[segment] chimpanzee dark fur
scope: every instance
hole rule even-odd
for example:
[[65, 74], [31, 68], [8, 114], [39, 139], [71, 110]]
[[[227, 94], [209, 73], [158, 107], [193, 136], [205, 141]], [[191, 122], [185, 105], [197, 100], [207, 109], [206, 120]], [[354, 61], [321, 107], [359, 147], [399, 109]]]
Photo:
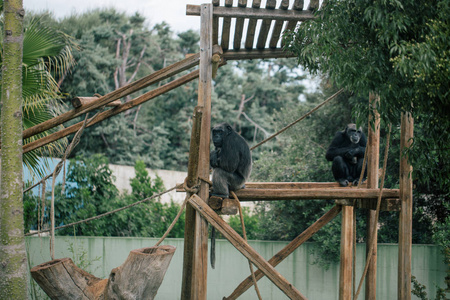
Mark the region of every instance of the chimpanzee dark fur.
[[229, 198], [229, 192], [242, 188], [249, 177], [251, 172], [252, 164], [251, 152], [247, 143], [228, 123], [222, 123], [213, 127], [212, 132], [212, 138], [215, 148], [210, 154], [210, 164], [213, 169], [212, 180], [213, 185], [211, 195], [225, 198]]
[[[333, 162], [332, 167], [333, 176], [338, 183], [342, 186], [346, 186], [351, 182], [357, 186], [362, 169], [367, 140], [361, 128], [357, 129], [355, 124], [348, 124], [346, 128], [342, 131], [337, 132], [326, 153], [326, 159]], [[363, 181], [366, 177], [367, 167], [364, 172]]]

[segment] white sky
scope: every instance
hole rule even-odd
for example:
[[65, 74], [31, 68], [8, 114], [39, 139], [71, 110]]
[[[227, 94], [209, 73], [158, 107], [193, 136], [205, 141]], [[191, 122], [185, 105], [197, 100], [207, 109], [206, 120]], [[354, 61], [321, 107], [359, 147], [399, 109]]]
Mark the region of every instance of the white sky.
[[[190, 29], [199, 30], [200, 26], [200, 17], [196, 16], [186, 16], [186, 4], [192, 4], [199, 5], [203, 3], [211, 3], [211, 0], [120, 0], [28, 0], [23, 0], [23, 4], [26, 11], [40, 12], [47, 11], [51, 12], [58, 19], [75, 13], [79, 14], [97, 8], [109, 8], [114, 7], [117, 11], [126, 13], [132, 15], [137, 11], [141, 14], [146, 17], [146, 21], [149, 28], [163, 21], [169, 24], [172, 30], [176, 33], [182, 32]], [[303, 81], [309, 93], [317, 89], [318, 79], [309, 78]], [[304, 0], [304, 10], [308, 5], [310, 0]], [[263, 0], [260, 7], [265, 7], [265, 0]], [[234, 6], [237, 6], [237, 0], [234, 0]], [[251, 5], [251, 1], [248, 1], [247, 7]], [[225, 0], [220, 0], [222, 6]], [[277, 0], [277, 7], [281, 1]]]
[[124, 12], [132, 16], [136, 11], [145, 16], [150, 27], [165, 20], [170, 25], [173, 31], [180, 32], [190, 29], [199, 30], [200, 24], [200, 18], [195, 16], [186, 16], [186, 4], [195, 4], [210, 3], [210, 0], [167, 0], [163, 1], [159, 0], [76, 0], [72, 1], [62, 0], [23, 0], [23, 4], [26, 11], [32, 11], [36, 12], [51, 11], [56, 18], [60, 18], [71, 15], [73, 13], [80, 13], [97, 8], [107, 8], [114, 7], [117, 11]]

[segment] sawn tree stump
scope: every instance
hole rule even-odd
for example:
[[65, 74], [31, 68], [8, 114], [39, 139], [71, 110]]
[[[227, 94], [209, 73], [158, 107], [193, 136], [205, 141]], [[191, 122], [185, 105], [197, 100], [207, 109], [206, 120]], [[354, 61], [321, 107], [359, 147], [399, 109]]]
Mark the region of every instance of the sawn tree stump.
[[132, 250], [124, 263], [120, 266], [112, 270], [108, 279], [100, 279], [77, 267], [70, 258], [57, 259], [36, 266], [31, 269], [31, 276], [47, 294], [52, 299], [66, 300], [81, 299], [97, 300], [110, 299], [154, 299], [155, 296], [162, 282], [176, 248], [168, 245], [144, 248]]

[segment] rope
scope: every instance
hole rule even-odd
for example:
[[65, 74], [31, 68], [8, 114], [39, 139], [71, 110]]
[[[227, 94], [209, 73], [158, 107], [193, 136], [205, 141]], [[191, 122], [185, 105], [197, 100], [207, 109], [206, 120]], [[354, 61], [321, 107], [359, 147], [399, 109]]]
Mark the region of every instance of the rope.
[[340, 89], [340, 90], [317, 106], [307, 113], [295, 121], [291, 123], [276, 133], [272, 135], [264, 140], [260, 142], [251, 148], [250, 150], [253, 150], [261, 145], [277, 136], [286, 130], [294, 125], [307, 117], [313, 113], [327, 103], [336, 97], [344, 91], [344, 89]]
[[187, 178], [188, 180], [187, 176], [183, 184], [183, 187], [187, 193], [187, 194], [184, 201], [181, 206], [175, 218], [172, 222], [171, 224], [164, 234], [160, 239], [155, 245], [155, 246], [159, 246], [162, 242], [168, 235], [173, 228], [180, 217], [188, 201], [191, 196], [190, 194], [196, 194], [198, 191], [198, 185], [196, 185], [191, 188], [190, 189], [187, 185]]
[[[55, 230], [60, 229], [84, 223], [98, 219], [123, 210], [127, 209], [153, 199], [161, 196], [181, 186], [174, 186], [172, 188], [160, 193], [156, 194], [152, 196], [125, 206], [105, 213], [92, 217], [82, 220], [68, 224], [56, 227], [55, 226]], [[38, 234], [51, 231], [48, 228], [47, 230], [43, 230], [39, 232], [38, 233]], [[34, 235], [37, 233], [28, 233], [24, 235], [27, 236]]]
[[[245, 227], [242, 211], [242, 210], [239, 199], [238, 198], [234, 191], [231, 191], [231, 193], [235, 200], [237, 201], [238, 205], [240, 220], [243, 232], [244, 240], [247, 241], [247, 237]], [[251, 273], [252, 278], [254, 287], [257, 294], [259, 300], [263, 300], [262, 299], [257, 283], [257, 282], [254, 271], [253, 266], [250, 260], [248, 260], [249, 266]]]
[[[380, 189], [379, 195], [378, 195], [376, 212], [375, 219], [375, 224], [379, 223], [378, 222], [379, 215], [381, 203], [382, 191], [383, 191], [386, 172], [386, 168], [388, 155], [389, 146], [391, 133], [391, 124], [389, 124], [389, 131], [388, 131], [383, 163], [383, 173], [381, 178]], [[369, 245], [369, 254], [368, 252], [365, 268], [359, 284], [358, 289], [353, 300], [357, 300], [359, 294], [362, 286], [363, 281], [367, 273], [368, 269], [372, 256], [375, 245], [376, 239], [376, 235], [378, 228], [377, 226], [374, 226], [372, 234], [372, 238]]]

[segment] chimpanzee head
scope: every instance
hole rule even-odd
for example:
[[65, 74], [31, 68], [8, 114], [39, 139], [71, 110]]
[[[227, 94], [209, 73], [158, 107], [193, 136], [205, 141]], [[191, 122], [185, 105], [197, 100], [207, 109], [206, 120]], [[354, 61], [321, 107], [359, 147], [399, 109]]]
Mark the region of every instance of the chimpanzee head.
[[219, 124], [214, 126], [212, 130], [212, 137], [213, 143], [216, 148], [221, 148], [223, 145], [224, 139], [233, 132], [233, 130], [231, 126], [227, 123], [221, 123]]
[[356, 126], [356, 124], [350, 123], [352, 124], [348, 124], [345, 130], [345, 132], [350, 141], [354, 144], [358, 144], [360, 140], [362, 133], [362, 129], [361, 127], [357, 129]]

